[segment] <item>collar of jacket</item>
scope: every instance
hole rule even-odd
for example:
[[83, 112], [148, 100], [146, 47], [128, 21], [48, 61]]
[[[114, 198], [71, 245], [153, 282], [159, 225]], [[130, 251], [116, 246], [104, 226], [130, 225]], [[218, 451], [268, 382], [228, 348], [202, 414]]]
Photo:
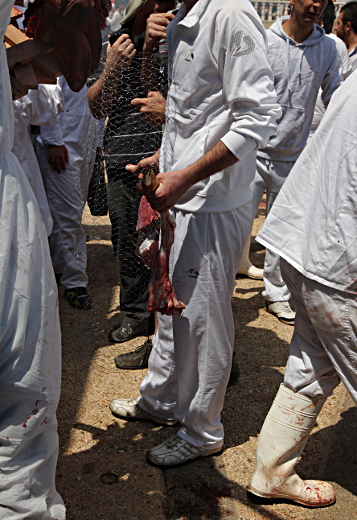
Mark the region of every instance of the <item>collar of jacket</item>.
[[192, 27], [197, 24], [211, 2], [211, 0], [198, 0], [186, 16], [185, 17], [186, 8], [184, 0], [181, 5], [178, 13], [176, 16], [178, 19], [177, 25], [182, 25], [188, 27]]

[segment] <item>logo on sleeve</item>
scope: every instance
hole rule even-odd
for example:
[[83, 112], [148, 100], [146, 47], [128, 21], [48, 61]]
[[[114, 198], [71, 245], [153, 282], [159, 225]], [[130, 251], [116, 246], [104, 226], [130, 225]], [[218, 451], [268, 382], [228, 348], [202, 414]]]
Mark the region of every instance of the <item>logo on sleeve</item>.
[[[237, 57], [241, 56], [246, 55], [252, 52], [255, 48], [255, 44], [253, 40], [250, 36], [243, 36], [243, 31], [239, 31], [234, 33], [232, 39], [230, 48], [231, 52], [234, 51], [232, 55]], [[241, 42], [243, 38], [243, 43]]]

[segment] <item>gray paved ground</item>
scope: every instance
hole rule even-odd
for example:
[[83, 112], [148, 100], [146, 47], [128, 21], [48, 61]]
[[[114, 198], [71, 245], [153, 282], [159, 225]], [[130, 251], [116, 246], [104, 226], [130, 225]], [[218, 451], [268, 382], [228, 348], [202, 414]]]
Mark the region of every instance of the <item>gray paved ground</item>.
[[[329, 508], [313, 510], [283, 503], [261, 507], [248, 501], [245, 490], [253, 471], [257, 435], [283, 376], [292, 328], [282, 324], [262, 309], [262, 282], [240, 279], [232, 301], [237, 333], [235, 345], [241, 373], [239, 383], [227, 391], [223, 418], [226, 434], [226, 448], [221, 456], [192, 462], [184, 467], [163, 471], [146, 463], [145, 451], [174, 434], [176, 428], [159, 427], [151, 423], [127, 422], [113, 418], [107, 405], [113, 397], [136, 397], [145, 371], [118, 371], [112, 359], [117, 353], [129, 351], [142, 342], [143, 338], [121, 345], [109, 345], [106, 332], [119, 321], [117, 276], [115, 261], [111, 256], [108, 221], [104, 218], [87, 218], [89, 269], [94, 306], [91, 312], [74, 311], [64, 300], [60, 289], [60, 307], [63, 336], [63, 378], [62, 397], [58, 413], [61, 450], [58, 467], [58, 488], [67, 504], [68, 520], [212, 520], [220, 519], [255, 520], [352, 520], [357, 519], [357, 458], [356, 443], [357, 409], [341, 384], [323, 409], [298, 468], [299, 473], [306, 478], [324, 478], [334, 483], [337, 493], [337, 503]], [[261, 266], [264, 252], [257, 243], [252, 243], [254, 263]], [[255, 221], [255, 228], [260, 227], [261, 217]]]

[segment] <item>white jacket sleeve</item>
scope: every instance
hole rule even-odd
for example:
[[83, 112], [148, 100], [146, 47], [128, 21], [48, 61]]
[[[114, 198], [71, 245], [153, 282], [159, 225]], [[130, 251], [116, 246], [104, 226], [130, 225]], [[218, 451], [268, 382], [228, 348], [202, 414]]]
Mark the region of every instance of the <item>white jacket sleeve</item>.
[[[58, 118], [58, 113], [51, 121], [47, 122], [47, 126], [41, 126], [40, 128], [41, 138], [43, 143], [58, 146], [64, 145], [64, 141], [59, 116]], [[60, 102], [61, 108], [60, 112], [62, 111], [64, 104], [63, 91], [61, 87], [61, 82], [62, 76], [57, 81], [57, 85], [53, 86], [41, 86], [41, 92], [39, 96], [39, 102], [46, 103], [46, 99], [47, 97], [47, 103], [52, 103], [52, 107], [57, 106]], [[41, 123], [33, 123], [38, 125]]]
[[276, 128], [276, 120], [281, 114], [281, 110], [278, 104], [274, 86], [273, 76], [267, 55], [265, 31], [253, 8], [242, 8], [240, 13], [235, 10], [226, 9], [219, 12], [216, 19], [215, 32], [213, 38], [212, 53], [218, 64], [219, 73], [223, 83], [223, 91], [233, 117], [233, 121], [227, 133], [221, 140], [237, 158], [241, 159], [254, 149], [263, 148]]
[[33, 105], [30, 123], [34, 125], [50, 125], [54, 124], [58, 113], [62, 112], [63, 106], [63, 97], [61, 89], [56, 85], [49, 85], [39, 84], [38, 90], [29, 92]]

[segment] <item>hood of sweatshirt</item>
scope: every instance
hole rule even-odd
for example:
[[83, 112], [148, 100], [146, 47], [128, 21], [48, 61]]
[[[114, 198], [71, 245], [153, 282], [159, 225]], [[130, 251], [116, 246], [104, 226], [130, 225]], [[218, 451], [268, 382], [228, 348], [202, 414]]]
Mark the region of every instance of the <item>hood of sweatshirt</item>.
[[323, 28], [315, 24], [311, 33], [302, 43], [298, 44], [292, 39], [284, 32], [283, 25], [290, 17], [288, 16], [281, 17], [275, 22], [271, 25], [269, 29], [277, 35], [286, 40], [290, 41], [293, 45], [308, 46], [313, 45], [321, 41], [325, 36], [325, 32]]

